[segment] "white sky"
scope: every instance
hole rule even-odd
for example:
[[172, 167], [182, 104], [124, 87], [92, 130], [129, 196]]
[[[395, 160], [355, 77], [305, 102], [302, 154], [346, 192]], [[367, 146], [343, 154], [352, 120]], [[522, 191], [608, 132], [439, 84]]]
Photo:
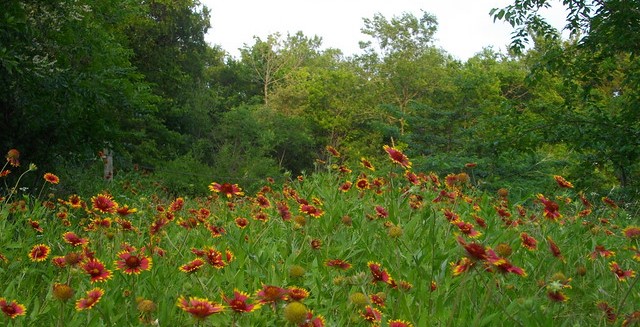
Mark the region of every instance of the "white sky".
[[[436, 44], [458, 59], [465, 60], [489, 45], [500, 51], [504, 50], [510, 41], [512, 27], [501, 20], [494, 23], [488, 12], [493, 8], [503, 8], [514, 0], [271, 0], [201, 0], [211, 11], [211, 28], [206, 37], [208, 43], [218, 45], [235, 57], [239, 54], [238, 48], [254, 44], [253, 36], [264, 38], [271, 33], [280, 32], [283, 36], [301, 31], [308, 37], [316, 35], [322, 38], [322, 48], [339, 48], [347, 56], [360, 53], [358, 42], [369, 39], [359, 31], [364, 26], [362, 18], [372, 18], [375, 13], [380, 13], [388, 19], [406, 12], [414, 14], [418, 18], [422, 16], [422, 10], [435, 15], [438, 21], [438, 31], [436, 35]], [[548, 19], [556, 27], [562, 27], [565, 14], [560, 8], [549, 12]]]

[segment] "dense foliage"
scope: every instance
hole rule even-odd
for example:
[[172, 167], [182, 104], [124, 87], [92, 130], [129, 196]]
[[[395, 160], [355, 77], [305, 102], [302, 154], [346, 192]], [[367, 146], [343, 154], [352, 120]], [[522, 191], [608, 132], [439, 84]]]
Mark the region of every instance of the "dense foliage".
[[432, 44], [438, 18], [424, 11], [420, 17], [407, 13], [390, 19], [379, 14], [363, 19], [361, 54], [345, 58], [339, 49], [323, 49], [321, 37], [301, 34], [273, 34], [242, 47], [240, 59], [232, 57], [215, 45], [206, 44], [204, 36], [210, 28], [209, 10], [196, 0], [168, 0], [26, 1], [8, 0], [0, 22], [0, 108], [0, 147], [21, 149], [23, 158], [68, 175], [80, 170], [93, 171], [99, 150], [114, 149], [116, 173], [140, 168], [152, 172], [175, 193], [202, 194], [197, 183], [217, 176], [255, 188], [265, 176], [315, 171], [317, 163], [327, 159], [322, 150], [326, 144], [341, 148], [346, 162], [355, 163], [363, 156], [377, 157], [381, 144], [394, 144], [411, 155], [417, 168], [442, 174], [463, 169], [466, 163], [477, 163], [473, 183], [490, 191], [507, 185], [525, 194], [530, 187], [542, 187], [549, 174], [561, 172], [584, 189], [630, 202], [638, 198], [640, 143], [640, 62], [638, 58], [638, 2], [629, 1], [562, 1], [568, 10], [567, 28], [573, 37], [566, 41], [538, 15], [538, 9], [551, 5], [549, 1], [516, 0], [513, 5], [492, 11], [493, 18], [509, 22], [515, 28], [511, 52], [498, 53], [489, 48], [462, 62]]

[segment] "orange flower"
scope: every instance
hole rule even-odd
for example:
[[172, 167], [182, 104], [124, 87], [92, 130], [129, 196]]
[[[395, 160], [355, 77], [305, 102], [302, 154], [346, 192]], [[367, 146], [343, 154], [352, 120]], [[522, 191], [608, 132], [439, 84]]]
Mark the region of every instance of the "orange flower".
[[412, 163], [411, 163], [406, 155], [405, 155], [400, 151], [392, 147], [387, 146], [389, 145], [384, 145], [383, 148], [387, 153], [392, 162], [393, 162], [407, 169], [411, 168]]
[[19, 159], [20, 155], [20, 152], [16, 149], [10, 149], [7, 154], [6, 157], [7, 161], [11, 166], [15, 167], [19, 167], [20, 165]]
[[45, 181], [50, 183], [53, 184], [58, 184], [60, 180], [59, 181], [59, 177], [51, 173], [45, 173], [44, 176]]
[[36, 262], [40, 262], [46, 260], [51, 250], [50, 247], [44, 244], [40, 244], [33, 246], [28, 255], [31, 261]]
[[557, 175], [555, 175], [553, 176], [558, 185], [562, 188], [574, 188], [573, 184], [570, 182], [566, 180], [561, 176]]

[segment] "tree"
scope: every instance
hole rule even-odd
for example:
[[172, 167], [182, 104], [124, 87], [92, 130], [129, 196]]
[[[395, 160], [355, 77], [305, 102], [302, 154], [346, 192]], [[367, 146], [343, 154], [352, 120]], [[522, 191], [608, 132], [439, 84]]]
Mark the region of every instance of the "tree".
[[310, 38], [305, 36], [301, 31], [293, 35], [288, 34], [284, 40], [279, 33], [268, 35], [266, 40], [263, 40], [258, 37], [254, 37], [255, 43], [251, 46], [245, 45], [241, 50], [242, 61], [251, 68], [257, 82], [261, 85], [265, 104], [268, 105], [270, 93], [273, 88], [299, 67], [317, 51], [321, 44], [321, 40], [318, 36]]
[[553, 132], [547, 141], [566, 143], [584, 156], [584, 161], [601, 171], [611, 167], [620, 185], [624, 187], [636, 182], [640, 174], [638, 162], [640, 158], [640, 113], [637, 109], [640, 105], [640, 58], [638, 54], [640, 47], [640, 37], [636, 31], [640, 29], [640, 3], [636, 1], [608, 0], [598, 1], [583, 1], [563, 0], [562, 5], [567, 8], [566, 29], [574, 39], [564, 43], [559, 40], [560, 33], [552, 28], [537, 14], [539, 9], [550, 6], [550, 1], [516, 0], [513, 5], [491, 11], [495, 19], [507, 20], [514, 28], [511, 50], [520, 54], [531, 39], [537, 43], [535, 51], [540, 53], [540, 61], [534, 68], [530, 80], [534, 81], [544, 74], [552, 74], [562, 79], [564, 87], [562, 94], [564, 103], [545, 115], [547, 121], [554, 123]]

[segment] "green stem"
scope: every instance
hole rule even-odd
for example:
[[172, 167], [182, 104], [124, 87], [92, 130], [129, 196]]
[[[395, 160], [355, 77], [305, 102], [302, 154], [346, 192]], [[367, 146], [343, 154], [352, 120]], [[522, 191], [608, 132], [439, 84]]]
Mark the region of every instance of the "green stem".
[[618, 306], [618, 312], [621, 312], [623, 306], [632, 290], [640, 277], [640, 274], [638, 274], [634, 279], [622, 298]]

